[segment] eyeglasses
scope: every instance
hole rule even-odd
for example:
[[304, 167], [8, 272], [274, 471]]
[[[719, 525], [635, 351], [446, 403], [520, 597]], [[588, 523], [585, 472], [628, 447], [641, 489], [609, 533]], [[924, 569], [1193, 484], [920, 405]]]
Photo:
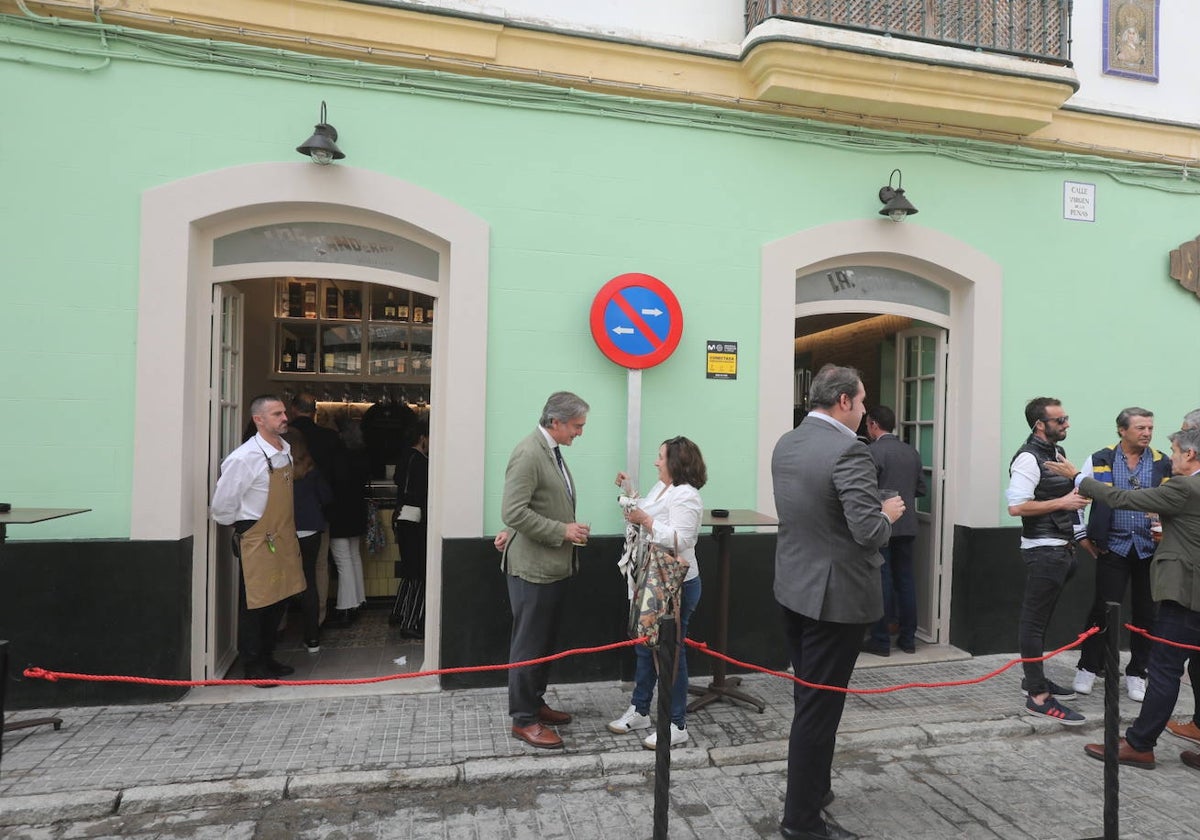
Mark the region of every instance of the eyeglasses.
[[1067, 424], [1070, 416], [1064, 415], [1060, 417], [1046, 417], [1042, 418], [1044, 423], [1055, 423], [1061, 426]]

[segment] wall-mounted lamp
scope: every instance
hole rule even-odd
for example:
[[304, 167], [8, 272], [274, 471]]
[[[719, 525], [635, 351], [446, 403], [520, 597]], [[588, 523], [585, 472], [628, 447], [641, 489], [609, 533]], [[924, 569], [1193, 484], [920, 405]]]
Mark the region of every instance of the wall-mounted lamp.
[[301, 154], [310, 157], [317, 165], [329, 165], [332, 161], [344, 159], [345, 155], [336, 144], [338, 136], [336, 129], [326, 122], [326, 103], [321, 101], [320, 122], [316, 125], [312, 136], [295, 150]]
[[[906, 199], [902, 185], [902, 174], [900, 169], [896, 169], [891, 172], [888, 184], [879, 190], [879, 199], [885, 206], [879, 211], [880, 215], [886, 216], [897, 222], [902, 221], [906, 216], [916, 214], [919, 210]], [[895, 187], [891, 185], [895, 180]]]

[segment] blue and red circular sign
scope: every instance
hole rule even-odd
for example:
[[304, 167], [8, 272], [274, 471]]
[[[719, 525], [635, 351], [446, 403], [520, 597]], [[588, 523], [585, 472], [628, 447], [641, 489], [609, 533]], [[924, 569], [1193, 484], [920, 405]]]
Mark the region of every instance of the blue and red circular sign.
[[593, 337], [601, 352], [613, 362], [630, 369], [644, 369], [659, 364], [671, 355], [678, 345], [683, 331], [682, 311], [676, 297], [663, 282], [648, 274], [628, 273], [614, 278], [604, 285], [596, 296], [591, 307], [590, 322]]

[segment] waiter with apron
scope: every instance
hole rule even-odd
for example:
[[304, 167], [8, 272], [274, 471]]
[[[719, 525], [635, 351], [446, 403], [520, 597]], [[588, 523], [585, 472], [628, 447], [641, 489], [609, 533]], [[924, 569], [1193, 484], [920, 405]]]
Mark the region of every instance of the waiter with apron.
[[234, 526], [233, 551], [240, 563], [238, 648], [246, 680], [271, 680], [292, 674], [294, 669], [273, 659], [276, 636], [286, 605], [286, 599], [306, 589], [293, 513], [292, 467], [289, 444], [281, 437], [289, 427], [284, 403], [272, 394], [256, 397], [249, 405], [256, 433], [223, 461], [211, 508], [212, 518], [220, 524]]

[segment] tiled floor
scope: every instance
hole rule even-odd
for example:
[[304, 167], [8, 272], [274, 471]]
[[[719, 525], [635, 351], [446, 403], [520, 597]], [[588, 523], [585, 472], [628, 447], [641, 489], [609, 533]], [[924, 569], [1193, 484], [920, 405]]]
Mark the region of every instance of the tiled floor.
[[[362, 607], [359, 619], [349, 627], [334, 627], [327, 624], [322, 630], [320, 652], [309, 654], [303, 643], [298, 612], [289, 613], [287, 626], [281, 632], [276, 654], [278, 660], [297, 669], [288, 681], [375, 679], [397, 674], [420, 672], [424, 662], [424, 641], [404, 639], [398, 629], [387, 624], [391, 604], [383, 601]], [[250, 686], [201, 686], [191, 690], [179, 703], [190, 704], [261, 701], [265, 690]], [[288, 700], [316, 697], [337, 697], [364, 693], [363, 685], [339, 685], [314, 686], [284, 685], [270, 690], [271, 699]], [[374, 684], [372, 693], [389, 694], [435, 690], [436, 677], [380, 681]], [[240, 664], [234, 663], [229, 676], [236, 678], [241, 676]]]

